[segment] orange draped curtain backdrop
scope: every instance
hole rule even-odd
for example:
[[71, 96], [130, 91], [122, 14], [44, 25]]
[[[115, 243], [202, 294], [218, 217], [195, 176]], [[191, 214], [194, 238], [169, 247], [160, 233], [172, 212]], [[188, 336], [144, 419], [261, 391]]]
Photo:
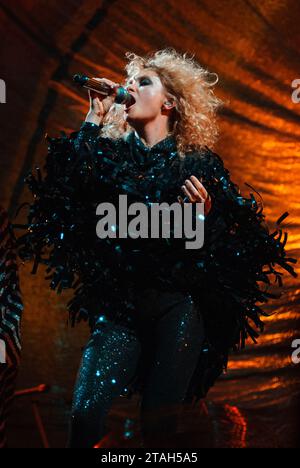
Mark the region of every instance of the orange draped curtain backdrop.
[[[42, 165], [47, 151], [44, 135], [56, 136], [62, 129], [68, 132], [78, 129], [88, 109], [87, 92], [74, 86], [71, 77], [78, 72], [119, 81], [124, 77], [125, 51], [141, 54], [171, 46], [183, 52], [190, 52], [206, 68], [220, 76], [215, 89], [216, 94], [230, 103], [220, 113], [220, 138], [215, 149], [222, 157], [234, 180], [245, 194], [250, 193], [245, 181], [262, 194], [270, 227], [285, 210], [291, 214], [286, 220], [289, 234], [288, 244], [289, 254], [298, 258], [300, 231], [300, 103], [292, 101], [293, 81], [300, 78], [300, 2], [296, 0], [158, 0], [67, 0], [63, 2], [55, 0], [0, 0], [1, 41], [0, 78], [6, 82], [6, 103], [1, 105], [0, 203], [13, 217], [17, 204], [28, 200], [28, 193], [24, 190], [23, 177], [33, 165]], [[36, 276], [30, 275], [30, 265], [20, 267], [25, 307], [23, 334], [24, 349], [21, 380], [28, 385], [46, 381], [71, 390], [81, 351], [87, 335], [86, 327], [80, 325], [75, 331], [65, 327], [67, 293], [60, 297], [49, 291], [41, 272]], [[243, 380], [244, 400], [250, 402], [253, 392], [259, 402], [264, 400], [267, 391], [281, 389], [278, 399], [294, 392], [294, 371], [290, 356], [292, 338], [299, 334], [299, 281], [287, 275], [287, 291], [283, 300], [276, 303], [277, 315], [267, 321], [267, 330], [256, 347], [251, 347], [241, 356], [233, 356], [230, 367], [233, 376], [252, 372], [256, 380]], [[211, 394], [216, 400], [242, 404], [235, 400], [237, 389], [223, 383], [214, 388]], [[291, 373], [288, 386], [285, 376], [275, 369], [284, 369]], [[269, 371], [276, 372], [271, 378]], [[18, 220], [23, 221], [21, 212]]]

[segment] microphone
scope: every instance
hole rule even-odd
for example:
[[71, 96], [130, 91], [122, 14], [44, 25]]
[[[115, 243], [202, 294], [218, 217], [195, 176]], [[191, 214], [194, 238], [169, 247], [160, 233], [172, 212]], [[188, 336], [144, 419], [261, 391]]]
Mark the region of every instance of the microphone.
[[81, 74], [75, 74], [73, 77], [73, 81], [79, 85], [86, 88], [97, 92], [103, 95], [107, 96], [115, 93], [115, 102], [118, 104], [123, 104], [129, 106], [135, 102], [134, 97], [123, 87], [119, 85], [112, 87], [108, 84], [104, 82], [98, 81], [85, 75]]

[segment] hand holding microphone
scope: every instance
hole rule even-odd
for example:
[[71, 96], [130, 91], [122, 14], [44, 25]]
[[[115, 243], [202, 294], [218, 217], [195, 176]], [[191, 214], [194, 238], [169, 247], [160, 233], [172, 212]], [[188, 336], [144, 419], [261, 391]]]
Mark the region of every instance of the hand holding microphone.
[[[88, 92], [90, 104], [90, 108], [85, 120], [85, 121], [95, 123], [99, 125], [106, 114], [115, 101], [115, 95], [111, 94], [107, 95], [101, 94], [91, 89], [88, 89]], [[108, 79], [102, 78], [92, 78], [100, 83], [104, 83], [108, 84], [112, 88], [119, 85]]]
[[90, 122], [99, 125], [106, 114], [114, 102], [126, 105], [131, 103], [134, 98], [128, 93], [126, 89], [110, 80], [105, 78], [89, 78], [84, 75], [76, 74], [78, 75], [74, 75], [73, 80], [80, 85], [88, 89], [90, 104], [90, 108], [85, 120], [86, 122]]

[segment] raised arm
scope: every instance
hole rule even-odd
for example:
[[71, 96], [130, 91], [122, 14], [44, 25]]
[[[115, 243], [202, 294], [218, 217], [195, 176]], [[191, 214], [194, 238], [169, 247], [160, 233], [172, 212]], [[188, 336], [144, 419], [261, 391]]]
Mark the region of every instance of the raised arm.
[[[102, 123], [105, 116], [114, 102], [114, 95], [105, 96], [90, 90], [88, 90], [90, 107], [85, 119], [81, 126], [79, 131], [73, 133], [74, 141], [74, 146], [77, 151], [79, 151], [85, 147], [88, 143], [90, 149], [97, 141], [97, 137], [99, 136], [99, 132], [103, 124]], [[93, 78], [98, 81], [102, 81], [108, 84], [112, 87], [116, 86], [117, 84], [108, 79], [102, 78]]]

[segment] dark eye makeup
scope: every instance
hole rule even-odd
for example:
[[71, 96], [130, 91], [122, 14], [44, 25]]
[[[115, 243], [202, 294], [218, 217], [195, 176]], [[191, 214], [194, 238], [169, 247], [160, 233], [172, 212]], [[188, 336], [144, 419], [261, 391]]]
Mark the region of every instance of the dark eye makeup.
[[145, 84], [150, 84], [151, 82], [151, 81], [148, 77], [144, 76], [142, 77], [140, 77], [139, 81], [141, 86], [143, 84], [147, 83]]
[[[153, 83], [152, 82], [151, 79], [147, 76], [143, 76], [139, 77], [137, 81], [138, 81], [140, 85], [149, 84]], [[132, 80], [128, 80], [130, 81], [126, 84], [129, 85], [132, 83]]]

